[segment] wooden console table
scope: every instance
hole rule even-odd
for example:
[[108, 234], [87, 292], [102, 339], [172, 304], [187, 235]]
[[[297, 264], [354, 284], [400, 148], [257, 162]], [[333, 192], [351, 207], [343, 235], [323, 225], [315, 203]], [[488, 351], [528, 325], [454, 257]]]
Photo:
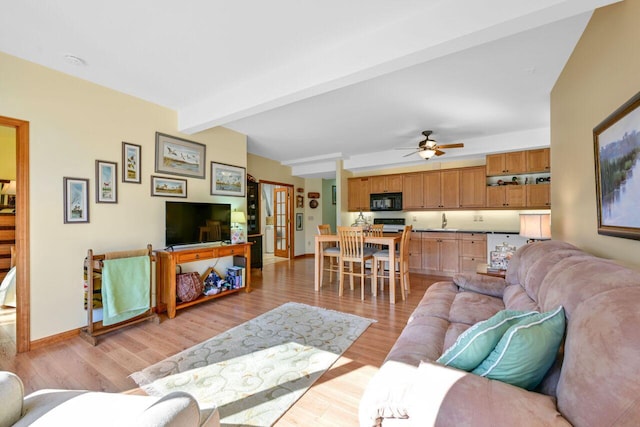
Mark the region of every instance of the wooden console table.
[[[250, 270], [251, 260], [251, 243], [246, 243], [222, 246], [181, 249], [173, 251], [156, 251], [157, 311], [161, 312], [166, 311], [169, 318], [174, 318], [177, 310], [198, 304], [207, 301], [241, 291], [250, 292], [251, 288]], [[210, 259], [220, 258], [228, 256], [242, 256], [246, 258], [245, 281], [243, 288], [229, 290], [213, 295], [207, 296], [203, 295], [192, 301], [184, 303], [178, 303], [176, 299], [176, 265]]]

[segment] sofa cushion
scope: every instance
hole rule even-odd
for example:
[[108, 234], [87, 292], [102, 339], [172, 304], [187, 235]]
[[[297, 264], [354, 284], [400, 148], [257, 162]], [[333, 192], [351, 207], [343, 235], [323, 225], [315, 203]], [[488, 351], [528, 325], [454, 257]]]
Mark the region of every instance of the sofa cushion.
[[449, 347], [437, 360], [437, 362], [449, 366], [468, 371], [472, 370], [478, 366], [491, 352], [495, 347], [504, 334], [513, 324], [517, 323], [525, 317], [535, 314], [535, 312], [525, 312], [519, 311], [503, 310], [486, 320], [477, 323], [460, 335], [453, 346]]
[[565, 329], [565, 317], [563, 307], [561, 306], [552, 311], [528, 316], [508, 329], [498, 343], [496, 347], [478, 367], [472, 373], [485, 377], [498, 380], [530, 390], [538, 385], [555, 360]]
[[533, 311], [541, 311], [537, 303], [530, 298], [522, 286], [518, 285], [510, 285], [505, 288], [503, 298], [503, 302], [506, 310]]
[[447, 318], [451, 323], [465, 323], [471, 326], [479, 322], [489, 318], [505, 308], [501, 298], [485, 295], [470, 291], [461, 291], [456, 294], [454, 300], [451, 304]]
[[454, 275], [453, 282], [458, 286], [463, 289], [476, 292], [487, 295], [498, 297], [502, 297], [506, 285], [507, 285], [506, 281], [502, 278], [472, 273], [461, 273]]

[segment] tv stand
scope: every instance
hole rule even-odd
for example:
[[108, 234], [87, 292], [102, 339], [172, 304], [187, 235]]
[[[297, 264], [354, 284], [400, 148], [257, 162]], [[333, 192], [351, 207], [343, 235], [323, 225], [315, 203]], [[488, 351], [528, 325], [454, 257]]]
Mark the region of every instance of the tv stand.
[[162, 312], [166, 311], [169, 318], [174, 318], [177, 310], [241, 291], [250, 292], [251, 288], [250, 268], [245, 268], [245, 282], [242, 288], [224, 291], [218, 294], [206, 296], [202, 295], [195, 300], [183, 303], [178, 303], [176, 297], [176, 266], [185, 263], [231, 256], [242, 256], [246, 258], [246, 265], [251, 266], [251, 243], [245, 243], [232, 245], [182, 248], [175, 248], [171, 251], [156, 251], [157, 312]]

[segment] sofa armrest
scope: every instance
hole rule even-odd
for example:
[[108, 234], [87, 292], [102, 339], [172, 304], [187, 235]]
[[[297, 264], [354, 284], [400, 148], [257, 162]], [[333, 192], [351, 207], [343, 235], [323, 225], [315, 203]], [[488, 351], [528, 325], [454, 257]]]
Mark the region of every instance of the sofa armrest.
[[496, 297], [503, 297], [504, 290], [508, 283], [502, 278], [492, 276], [488, 276], [474, 273], [460, 273], [453, 276], [453, 282], [462, 289]]
[[22, 416], [24, 392], [24, 387], [22, 382], [18, 376], [10, 372], [4, 371], [0, 371], [0, 400], [2, 408], [0, 411], [0, 427], [10, 426], [17, 422]]
[[429, 425], [440, 426], [463, 425], [486, 426], [512, 426], [517, 425], [540, 426], [568, 426], [572, 425], [558, 411], [553, 397], [525, 390], [499, 381], [491, 380], [466, 372], [443, 366], [434, 362], [423, 362], [417, 370], [408, 411], [412, 425]]

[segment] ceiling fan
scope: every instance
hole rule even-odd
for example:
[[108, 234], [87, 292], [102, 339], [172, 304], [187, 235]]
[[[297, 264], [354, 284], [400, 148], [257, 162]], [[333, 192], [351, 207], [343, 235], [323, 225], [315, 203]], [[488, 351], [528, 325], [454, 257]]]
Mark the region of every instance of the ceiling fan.
[[464, 147], [464, 143], [444, 144], [438, 144], [435, 140], [430, 138], [433, 131], [429, 130], [426, 130], [421, 133], [425, 136], [425, 139], [419, 142], [418, 147], [414, 152], [407, 154], [402, 157], [406, 157], [416, 153], [421, 157], [427, 160], [434, 156], [440, 156], [446, 153], [440, 149], [447, 148], [460, 148]]

